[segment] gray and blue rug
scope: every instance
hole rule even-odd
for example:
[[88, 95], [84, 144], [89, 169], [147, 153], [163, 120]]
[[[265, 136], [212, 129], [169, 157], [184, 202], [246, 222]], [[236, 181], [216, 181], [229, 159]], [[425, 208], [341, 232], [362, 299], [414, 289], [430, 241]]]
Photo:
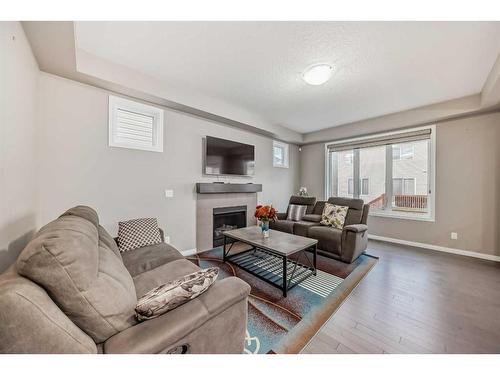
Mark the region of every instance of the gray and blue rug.
[[265, 353], [298, 353], [309, 341], [338, 308], [354, 288], [376, 263], [378, 258], [367, 255], [361, 255], [353, 264], [347, 264], [319, 255], [317, 260], [318, 276], [311, 276], [289, 291], [287, 298], [283, 297], [281, 290], [265, 282], [234, 265], [222, 262], [222, 248], [217, 248], [201, 253], [189, 259], [201, 267], [206, 268], [215, 266], [220, 268], [219, 279], [235, 275], [247, 282], [252, 287], [248, 302], [248, 320], [245, 352], [250, 354]]

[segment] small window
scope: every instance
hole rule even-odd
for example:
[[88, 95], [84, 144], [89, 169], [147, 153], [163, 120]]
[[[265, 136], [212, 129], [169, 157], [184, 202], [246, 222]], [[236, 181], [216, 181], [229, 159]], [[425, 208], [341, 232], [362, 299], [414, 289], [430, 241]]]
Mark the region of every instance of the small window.
[[273, 141], [273, 166], [276, 167], [288, 168], [289, 166], [289, 146], [288, 144], [276, 141]]
[[414, 153], [414, 145], [410, 143], [404, 143], [400, 144], [396, 144], [392, 146], [393, 156], [393, 160], [404, 160], [413, 159]]
[[149, 151], [163, 152], [163, 110], [159, 108], [118, 97], [109, 96], [109, 146], [114, 147], [119, 147]]

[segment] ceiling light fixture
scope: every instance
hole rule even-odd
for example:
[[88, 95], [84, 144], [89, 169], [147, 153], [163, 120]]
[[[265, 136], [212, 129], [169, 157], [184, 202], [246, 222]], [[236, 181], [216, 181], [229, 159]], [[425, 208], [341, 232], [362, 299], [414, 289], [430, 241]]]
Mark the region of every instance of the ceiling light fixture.
[[305, 70], [302, 76], [303, 80], [307, 83], [311, 85], [319, 85], [323, 84], [328, 81], [331, 77], [333, 69], [331, 65], [322, 63], [323, 64], [318, 64], [311, 66]]

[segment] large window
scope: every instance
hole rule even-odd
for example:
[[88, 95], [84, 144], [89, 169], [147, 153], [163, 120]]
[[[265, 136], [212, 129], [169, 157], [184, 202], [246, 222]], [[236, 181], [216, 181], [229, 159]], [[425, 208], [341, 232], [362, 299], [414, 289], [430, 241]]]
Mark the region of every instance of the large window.
[[326, 188], [327, 196], [351, 197], [363, 199], [365, 203], [369, 204], [371, 214], [375, 215], [427, 220], [433, 220], [434, 194], [434, 149], [435, 127], [430, 126], [400, 132], [396, 132], [330, 143], [326, 145], [326, 159], [327, 165]]

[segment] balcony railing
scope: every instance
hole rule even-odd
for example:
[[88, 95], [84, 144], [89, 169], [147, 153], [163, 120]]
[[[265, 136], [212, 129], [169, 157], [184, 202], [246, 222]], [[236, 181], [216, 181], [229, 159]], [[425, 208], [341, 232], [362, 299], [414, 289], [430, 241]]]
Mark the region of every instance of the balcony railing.
[[[428, 200], [426, 195], [398, 195], [393, 195], [393, 209], [401, 211], [408, 211], [425, 212], [427, 209]], [[386, 198], [385, 194], [381, 194], [381, 195], [369, 202], [368, 203], [372, 209], [381, 209], [385, 206], [385, 202]]]
[[427, 195], [394, 195], [394, 209], [402, 210], [421, 211], [425, 211], [427, 208]]

